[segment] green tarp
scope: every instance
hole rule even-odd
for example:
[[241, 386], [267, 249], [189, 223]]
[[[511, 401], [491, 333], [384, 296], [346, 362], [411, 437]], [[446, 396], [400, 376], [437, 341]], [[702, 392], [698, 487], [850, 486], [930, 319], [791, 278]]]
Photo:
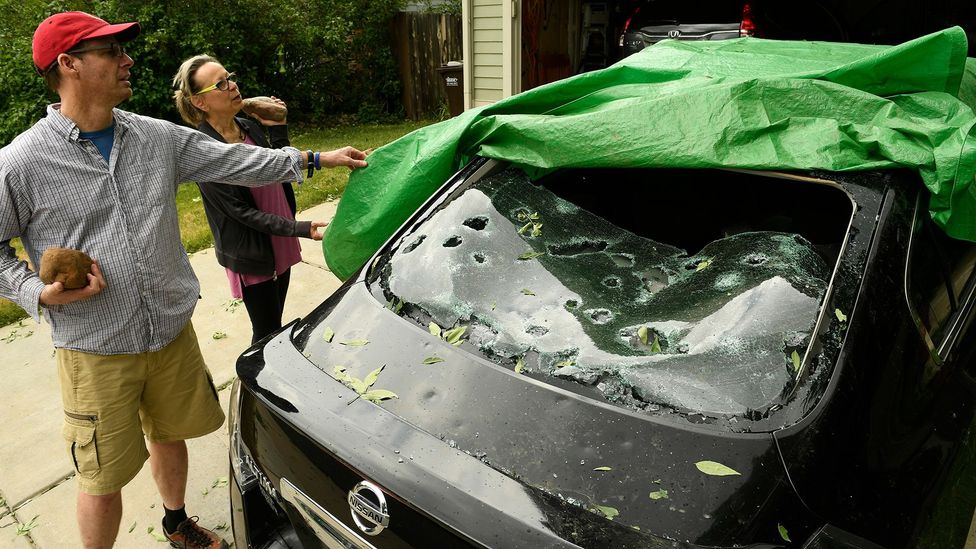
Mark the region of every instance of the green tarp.
[[328, 265], [338, 277], [347, 278], [438, 188], [472, 155], [511, 160], [531, 175], [561, 167], [644, 167], [860, 170], [901, 167], [916, 169], [932, 194], [930, 215], [951, 236], [976, 241], [976, 155], [973, 64], [967, 65], [965, 32], [956, 26], [897, 46], [777, 41], [748, 38], [714, 42], [664, 41], [605, 69], [555, 82], [418, 130], [374, 151], [367, 168], [354, 171], [322, 244]]

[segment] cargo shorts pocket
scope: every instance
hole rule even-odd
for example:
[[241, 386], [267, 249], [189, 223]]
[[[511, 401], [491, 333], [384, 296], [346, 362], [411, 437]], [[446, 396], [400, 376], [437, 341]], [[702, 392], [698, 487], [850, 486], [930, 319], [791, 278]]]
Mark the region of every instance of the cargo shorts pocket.
[[96, 437], [97, 416], [86, 416], [66, 412], [65, 422], [63, 426], [63, 436], [67, 444], [67, 448], [77, 474], [87, 478], [93, 477], [100, 469], [98, 457]]

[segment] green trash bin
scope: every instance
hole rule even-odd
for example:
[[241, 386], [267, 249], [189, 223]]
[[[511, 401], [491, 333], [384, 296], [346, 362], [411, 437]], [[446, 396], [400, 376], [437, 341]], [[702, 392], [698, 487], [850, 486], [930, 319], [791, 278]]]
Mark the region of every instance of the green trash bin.
[[437, 69], [438, 73], [442, 76], [446, 92], [450, 114], [453, 117], [462, 113], [464, 109], [463, 104], [463, 66], [462, 62], [456, 61], [451, 61]]

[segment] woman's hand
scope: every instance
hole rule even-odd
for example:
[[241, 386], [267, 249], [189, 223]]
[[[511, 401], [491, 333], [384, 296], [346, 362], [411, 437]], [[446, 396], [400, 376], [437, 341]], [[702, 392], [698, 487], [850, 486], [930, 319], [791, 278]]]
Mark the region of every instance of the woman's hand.
[[332, 167], [345, 166], [353, 169], [367, 167], [366, 157], [367, 153], [351, 146], [347, 146], [342, 148], [331, 151], [320, 152], [320, 163], [322, 167]]
[[325, 227], [329, 224], [324, 222], [312, 221], [310, 229], [310, 235], [313, 240], [320, 241], [323, 239], [323, 233], [319, 232], [317, 229]]
[[91, 272], [87, 274], [88, 285], [79, 289], [66, 290], [61, 282], [56, 282], [44, 286], [39, 298], [40, 305], [63, 305], [86, 299], [98, 293], [108, 286], [101, 272], [97, 262], [93, 262], [91, 268]]

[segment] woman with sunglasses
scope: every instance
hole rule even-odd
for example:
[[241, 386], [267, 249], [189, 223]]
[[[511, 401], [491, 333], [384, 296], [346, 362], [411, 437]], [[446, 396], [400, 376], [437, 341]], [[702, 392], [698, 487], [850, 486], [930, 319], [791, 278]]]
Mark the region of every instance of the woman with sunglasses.
[[[296, 203], [291, 183], [252, 188], [199, 181], [204, 207], [215, 241], [217, 261], [226, 268], [232, 295], [244, 301], [252, 326], [252, 344], [279, 329], [292, 266], [301, 261], [299, 237], [322, 240], [319, 230], [327, 224], [319, 221], [295, 221]], [[202, 132], [225, 143], [244, 143], [256, 146], [279, 148], [290, 144], [285, 120], [278, 122], [252, 115], [259, 123], [237, 116], [242, 107], [242, 97], [233, 73], [229, 73], [214, 57], [199, 55], [186, 60], [173, 79], [175, 103], [183, 119]], [[324, 157], [337, 151], [320, 153]]]

